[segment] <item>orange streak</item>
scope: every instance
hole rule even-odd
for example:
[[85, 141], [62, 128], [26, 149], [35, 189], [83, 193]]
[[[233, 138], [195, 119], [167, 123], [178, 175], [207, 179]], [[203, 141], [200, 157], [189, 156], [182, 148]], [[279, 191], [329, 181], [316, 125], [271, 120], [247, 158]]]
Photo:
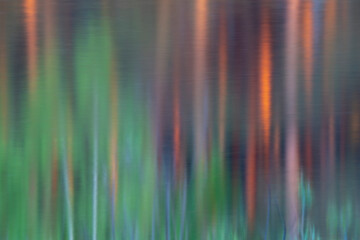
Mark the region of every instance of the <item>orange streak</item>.
[[247, 203], [247, 210], [248, 224], [252, 230], [255, 218], [255, 214], [256, 204], [255, 205], [256, 197], [256, 169], [255, 148], [255, 142], [254, 138], [253, 133], [249, 133], [248, 142], [248, 147], [247, 168], [246, 172], [247, 178], [246, 176], [247, 183], [246, 187], [247, 191], [246, 195]]
[[195, 0], [194, 19], [194, 37], [193, 48], [194, 54], [194, 71], [193, 97], [194, 107], [193, 112], [194, 145], [193, 149], [195, 169], [198, 171], [196, 183], [196, 195], [197, 225], [199, 230], [205, 226], [206, 219], [204, 219], [205, 214], [204, 213], [205, 209], [203, 206], [203, 187], [201, 177], [201, 173], [204, 169], [207, 157], [206, 146], [207, 148], [207, 138], [206, 134], [207, 132], [205, 128], [207, 122], [205, 107], [207, 90], [206, 86], [207, 56], [206, 52], [207, 48], [207, 40], [208, 0]]
[[[325, 43], [327, 39], [328, 40], [329, 40], [328, 37], [333, 38], [335, 30], [336, 14], [336, 0], [329, 0], [325, 2], [327, 3], [326, 4], [324, 12], [325, 12], [325, 17], [324, 21], [325, 25]], [[331, 44], [333, 42], [331, 41], [327, 43]]]
[[206, 66], [206, 53], [207, 43], [206, 39], [207, 35], [207, 24], [208, 4], [207, 0], [197, 0], [195, 4], [195, 14], [194, 41], [194, 49], [195, 53], [194, 60], [195, 61], [194, 66], [194, 109], [195, 141], [195, 161], [198, 163], [203, 163], [206, 157], [205, 149], [206, 143], [205, 131], [204, 127], [205, 121], [204, 100], [205, 94], [203, 93], [207, 90], [205, 88]]
[[[36, 87], [37, 69], [37, 45], [36, 47], [37, 40], [36, 17], [36, 0], [24, 0], [24, 7], [25, 21], [27, 52], [27, 73], [30, 96], [31, 98]], [[30, 191], [30, 196], [29, 209], [31, 209], [29, 213], [30, 220], [29, 221], [30, 227], [35, 224], [36, 224], [38, 216], [37, 212], [38, 210], [37, 206], [38, 198], [38, 170], [35, 164], [31, 168], [30, 179], [29, 183]], [[31, 230], [30, 233], [32, 235], [35, 233]], [[30, 157], [33, 158], [33, 156]]]
[[307, 124], [305, 136], [306, 140], [305, 148], [305, 152], [306, 166], [307, 172], [309, 175], [312, 168], [312, 148], [311, 150], [312, 142], [310, 124], [310, 111], [312, 95], [311, 96], [312, 88], [313, 61], [313, 9], [312, 11], [313, 5], [312, 0], [307, 0], [304, 2], [303, 17], [303, 37], [304, 59], [305, 85], [306, 97], [307, 119]]
[[[324, 13], [325, 11], [324, 24], [324, 50], [325, 54], [324, 59], [324, 87], [325, 93], [328, 93], [328, 95], [324, 95], [325, 99], [324, 100], [328, 107], [332, 107], [332, 94], [328, 91], [332, 91], [331, 71], [330, 67], [333, 62], [331, 58], [333, 53], [332, 49], [333, 45], [335, 31], [336, 15], [336, 0], [327, 0], [326, 3]], [[329, 101], [326, 100], [331, 100]]]
[[227, 45], [227, 32], [226, 13], [223, 7], [220, 14], [220, 28], [219, 51], [219, 140], [220, 156], [223, 157], [224, 153], [225, 135], [226, 113], [226, 105], [227, 83], [227, 67], [228, 63], [227, 58], [228, 58], [227, 53], [228, 46]]
[[37, 44], [38, 40], [37, 39], [37, 23], [36, 0], [24, 0], [25, 23], [26, 29], [27, 54], [27, 65], [29, 84], [29, 89], [30, 93], [33, 93], [36, 87], [37, 75], [37, 51], [38, 53]]
[[265, 151], [266, 169], [268, 169], [269, 143], [271, 122], [271, 71], [272, 67], [271, 56], [271, 36], [269, 22], [269, 14], [267, 9], [264, 9], [262, 16], [261, 34], [260, 51], [260, 107], [262, 127], [263, 127], [264, 145]]
[[174, 157], [175, 167], [176, 177], [177, 179], [180, 175], [182, 170], [180, 155], [180, 149], [181, 145], [180, 133], [181, 129], [180, 122], [180, 110], [179, 89], [179, 64], [177, 51], [176, 52], [175, 57], [174, 84], [173, 91], [174, 93], [173, 98], [174, 110], [173, 115], [174, 113], [173, 122], [174, 132], [173, 136], [174, 148]]
[[248, 128], [247, 143], [247, 156], [246, 163], [247, 161], [246, 174], [246, 192], [247, 214], [247, 221], [249, 225], [249, 230], [252, 231], [254, 226], [255, 217], [256, 209], [256, 136], [255, 113], [255, 108], [254, 89], [250, 89], [250, 94], [249, 98], [250, 98], [249, 104], [250, 106], [248, 122], [249, 126]]
[[256, 159], [255, 154], [256, 150], [255, 143], [255, 135], [254, 124], [250, 122], [248, 137], [247, 158], [246, 181], [246, 189], [247, 213], [248, 223], [250, 228], [252, 230], [255, 218], [256, 202], [255, 204], [256, 198]]
[[311, 102], [309, 98], [312, 90], [312, 84], [313, 62], [313, 13], [312, 9], [313, 7], [312, 0], [306, 0], [304, 4], [303, 25], [303, 37], [304, 57], [305, 79], [305, 87], [307, 98], [307, 102]]

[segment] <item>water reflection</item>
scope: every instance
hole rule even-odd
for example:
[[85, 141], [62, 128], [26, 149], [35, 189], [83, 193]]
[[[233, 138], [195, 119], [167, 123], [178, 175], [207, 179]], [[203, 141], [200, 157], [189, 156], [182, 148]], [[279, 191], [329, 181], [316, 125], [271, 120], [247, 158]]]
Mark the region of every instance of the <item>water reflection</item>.
[[129, 1], [103, 0], [80, 1], [36, 0], [0, 1], [0, 193], [0, 239], [309, 239], [319, 239], [355, 239], [359, 237], [357, 226], [359, 217], [357, 163], [360, 123], [357, 62], [359, 54], [358, 35], [356, 28], [358, 2], [351, 1], [280, 0], [239, 1], [215, 0], [178, 1], [173, 0]]

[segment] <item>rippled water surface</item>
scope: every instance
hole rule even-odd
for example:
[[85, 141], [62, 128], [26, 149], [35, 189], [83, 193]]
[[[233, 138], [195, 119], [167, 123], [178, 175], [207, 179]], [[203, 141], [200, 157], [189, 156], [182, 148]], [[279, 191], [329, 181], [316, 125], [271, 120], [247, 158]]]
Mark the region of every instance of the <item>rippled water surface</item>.
[[359, 169], [360, 141], [360, 2], [356, 0], [14, 0], [0, 0], [0, 239], [80, 239], [151, 239], [155, 240], [246, 239], [360, 239]]

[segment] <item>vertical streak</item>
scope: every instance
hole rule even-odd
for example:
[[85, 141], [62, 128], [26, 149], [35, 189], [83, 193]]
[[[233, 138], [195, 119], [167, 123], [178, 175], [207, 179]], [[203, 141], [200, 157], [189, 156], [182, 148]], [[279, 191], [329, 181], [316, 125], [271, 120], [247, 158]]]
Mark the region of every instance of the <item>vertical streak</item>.
[[170, 184], [170, 180], [167, 180], [165, 184], [166, 204], [166, 225], [165, 229], [166, 235], [166, 240], [170, 240], [171, 238], [171, 215], [170, 211], [171, 207], [170, 200], [170, 188], [171, 188]]
[[[350, 23], [350, 17], [349, 10], [350, 12], [349, 3], [347, 0], [345, 1], [341, 1], [342, 6], [341, 7], [341, 15], [340, 19], [342, 20], [341, 24], [342, 38], [343, 43], [347, 46], [344, 51], [346, 56], [343, 62], [344, 64], [341, 66], [348, 66], [348, 63], [351, 55], [349, 49], [350, 51], [350, 48], [351, 44], [349, 44], [351, 39], [350, 36], [351, 31], [350, 28], [351, 24]], [[346, 142], [345, 138], [346, 134], [346, 115], [340, 118], [340, 136], [339, 143], [340, 141], [339, 152], [339, 158], [340, 156], [342, 170], [344, 170], [344, 165], [346, 157]], [[341, 97], [345, 99], [346, 97], [346, 93], [347, 93], [346, 89], [342, 89], [341, 96]]]
[[277, 120], [276, 123], [274, 133], [274, 142], [273, 146], [274, 150], [274, 154], [273, 154], [275, 162], [275, 168], [276, 170], [280, 169], [280, 125], [279, 120]]
[[[155, 122], [154, 120], [155, 126], [153, 129], [155, 138], [156, 150], [156, 156], [158, 161], [162, 161], [163, 145], [163, 125], [166, 121], [163, 121], [164, 117], [163, 111], [164, 105], [164, 97], [165, 93], [164, 88], [166, 84], [166, 78], [168, 63], [169, 34], [170, 30], [169, 26], [170, 22], [170, 6], [171, 0], [159, 0], [158, 7], [158, 11], [156, 41], [156, 48], [155, 85]], [[170, 238], [169, 237], [170, 231], [170, 215], [169, 208], [170, 204], [168, 196], [170, 189], [170, 174], [165, 176], [166, 191], [165, 189], [166, 213], [166, 224], [165, 231], [166, 239]], [[170, 170], [167, 168], [166, 172]], [[159, 165], [162, 166], [163, 162]]]
[[67, 212], [67, 214], [68, 236], [69, 240], [73, 240], [73, 230], [72, 211], [72, 193], [73, 189], [72, 184], [73, 179], [72, 176], [72, 172], [71, 149], [68, 148], [71, 147], [72, 142], [71, 141], [71, 137], [69, 136], [71, 131], [69, 127], [68, 127], [67, 131], [69, 135], [68, 134], [67, 139], [66, 143], [64, 138], [61, 144], [62, 144], [63, 164], [63, 168], [65, 191], [66, 206]]
[[[52, 85], [55, 78], [53, 76], [53, 71], [55, 67], [55, 58], [56, 60], [55, 53], [55, 45], [56, 33], [55, 28], [56, 30], [55, 19], [55, 4], [54, 0], [48, 0], [44, 2], [44, 46], [45, 70], [46, 83]], [[53, 91], [53, 89], [50, 90]]]
[[297, 116], [297, 64], [298, 64], [297, 60], [298, 14], [299, 0], [288, 0], [286, 28], [286, 55], [285, 74], [286, 117], [287, 115], [286, 124], [286, 180], [287, 212], [287, 226], [289, 233], [291, 239], [295, 238], [298, 228], [298, 187], [299, 183], [298, 150]]
[[165, 77], [167, 64], [167, 60], [168, 54], [167, 55], [168, 48], [169, 24], [170, 20], [169, 16], [170, 12], [169, 10], [170, 6], [169, 0], [159, 0], [158, 9], [157, 29], [156, 38], [156, 52], [155, 83], [155, 114], [154, 112], [155, 119], [154, 124], [155, 122], [154, 132], [155, 140], [157, 147], [157, 156], [159, 160], [159, 153], [162, 149], [162, 121], [163, 113], [162, 115], [163, 106]]
[[255, 99], [255, 95], [254, 86], [251, 85], [250, 88], [249, 101], [249, 105], [248, 124], [249, 124], [247, 136], [247, 155], [246, 164], [247, 162], [246, 171], [246, 193], [247, 215], [247, 221], [249, 225], [249, 230], [252, 231], [254, 226], [256, 207], [256, 141], [255, 108], [256, 104]]
[[[37, 22], [36, 15], [37, 17], [36, 8], [36, 0], [25, 0], [23, 3], [24, 18], [25, 22], [26, 40], [27, 47], [26, 45], [27, 54], [26, 63], [27, 77], [29, 90], [30, 100], [34, 100], [32, 99], [36, 96], [33, 95], [36, 85], [37, 71], [37, 31], [36, 26]], [[36, 228], [38, 223], [38, 200], [39, 202], [38, 193], [39, 172], [37, 158], [35, 150], [31, 151], [30, 158], [33, 164], [31, 164], [29, 185], [31, 193], [30, 196], [30, 208], [29, 212], [30, 220], [29, 224], [30, 228]], [[33, 101], [29, 101], [29, 111], [31, 116], [35, 118], [35, 115], [32, 115], [36, 107]], [[37, 236], [35, 229], [30, 229], [30, 234], [33, 237]], [[46, 214], [46, 207], [44, 212]], [[30, 135], [34, 135], [31, 132]]]
[[52, 157], [51, 180], [51, 215], [53, 216], [52, 219], [52, 228], [55, 228], [56, 216], [57, 201], [58, 187], [58, 151], [56, 142], [53, 139]]
[[312, 0], [307, 0], [304, 2], [303, 17], [303, 45], [304, 51], [305, 85], [305, 89], [307, 98], [306, 100], [307, 102], [311, 102], [312, 81], [313, 65], [313, 5]]
[[[114, 43], [114, 39], [111, 35], [110, 49], [112, 49], [110, 68], [110, 82], [109, 89], [110, 95], [109, 100], [110, 104], [109, 123], [110, 127], [109, 132], [109, 166], [109, 191], [110, 207], [111, 211], [110, 215], [111, 227], [110, 225], [111, 233], [111, 239], [117, 239], [116, 230], [117, 202], [118, 180], [118, 167], [117, 163], [118, 157], [118, 125], [119, 127], [118, 109], [119, 105], [118, 100], [118, 76], [117, 66], [118, 60]], [[112, 6], [109, 0], [102, 0], [102, 16], [105, 20], [107, 26], [112, 28], [110, 16]]]
[[[62, 105], [57, 103], [58, 89], [58, 82], [57, 61], [57, 53], [55, 48], [54, 48], [56, 40], [56, 4], [54, 0], [48, 0], [43, 2], [43, 32], [42, 36], [43, 40], [43, 60], [44, 64], [43, 68], [44, 76], [44, 97], [48, 102], [45, 104], [47, 112], [44, 116], [49, 119], [52, 131], [50, 134], [51, 138], [57, 139], [59, 133], [62, 138], [67, 135], [55, 130], [59, 130], [58, 125], [66, 121], [67, 119], [61, 117], [62, 120], [58, 120], [58, 115], [67, 113], [64, 111], [55, 111], [55, 109]], [[61, 158], [59, 164], [57, 158], [56, 156], [54, 159], [52, 169], [53, 167], [53, 179], [54, 181], [52, 187], [54, 186], [52, 199], [55, 199], [58, 177], [56, 172], [58, 168], [58, 164], [63, 165], [61, 172], [64, 178], [63, 184], [65, 193], [64, 205], [68, 236], [69, 240], [73, 238], [73, 226], [71, 204], [71, 196], [69, 182], [72, 174], [69, 174], [68, 163], [67, 161], [72, 160], [67, 158], [66, 143], [67, 139], [60, 139], [65, 142], [59, 142], [60, 152], [54, 152], [55, 155], [60, 153]], [[30, 98], [33, 99], [38, 96], [35, 93], [38, 83], [37, 77], [38, 73], [38, 59], [37, 45], [39, 41], [37, 39], [37, 30], [32, 28], [37, 26], [36, 12], [29, 23], [29, 29], [28, 34], [29, 38], [28, 45], [28, 61], [29, 86]], [[36, 5], [37, 0], [32, 0], [30, 5], [34, 12], [39, 6]], [[45, 212], [48, 211], [46, 206], [51, 206], [52, 203], [48, 204], [48, 198], [45, 198], [46, 203], [45, 207]], [[61, 130], [65, 131], [67, 134], [67, 130], [64, 126]], [[52, 207], [56, 210], [56, 205]], [[54, 151], [58, 151], [57, 150], [54, 146]]]
[[227, 71], [228, 59], [227, 52], [228, 48], [227, 43], [227, 30], [226, 11], [223, 6], [220, 12], [220, 32], [219, 37], [220, 35], [219, 44], [219, 117], [219, 143], [220, 153], [221, 159], [224, 155], [225, 141], [226, 107], [227, 85]]
[[74, 190], [74, 186], [73, 165], [73, 136], [72, 138], [73, 131], [71, 119], [71, 111], [68, 107], [68, 118], [67, 123], [68, 121], [68, 127], [67, 132], [68, 130], [67, 139], [67, 160], [68, 190], [68, 198], [69, 198], [68, 203], [68, 207], [69, 215], [68, 213], [69, 219], [69, 239], [73, 239], [73, 208]]
[[335, 130], [334, 105], [334, 94], [335, 96], [334, 88], [332, 67], [334, 63], [332, 59], [334, 43], [335, 34], [336, 14], [336, 0], [327, 0], [326, 3], [324, 13], [325, 11], [324, 28], [324, 64], [323, 68], [324, 72], [324, 104], [329, 115], [326, 119], [327, 119], [328, 143], [327, 143], [329, 151], [330, 169], [333, 169], [334, 161]]
[[181, 240], [183, 239], [183, 235], [185, 222], [186, 206], [187, 198], [187, 188], [186, 181], [183, 186], [182, 197], [182, 202], [181, 215], [180, 230], [179, 239]]
[[205, 84], [206, 76], [206, 52], [207, 44], [206, 40], [207, 34], [207, 28], [208, 0], [196, 0], [195, 7], [195, 11], [194, 46], [195, 55], [194, 58], [194, 106], [195, 150], [195, 161], [199, 164], [203, 164], [206, 158], [205, 154], [206, 128], [205, 106], [206, 88]]
[[8, 128], [9, 130], [10, 126], [8, 126], [8, 93], [8, 65], [7, 60], [8, 56], [7, 55], [6, 32], [6, 17], [2, 17], [6, 14], [1, 14], [0, 17], [0, 31], [4, 34], [1, 34], [0, 39], [0, 104], [1, 112], [0, 119], [2, 127], [1, 130], [1, 136], [4, 140], [3, 143], [6, 143]]
[[68, 116], [67, 123], [68, 121], [67, 128], [67, 133], [68, 131], [67, 138], [67, 150], [68, 168], [67, 168], [69, 180], [70, 193], [71, 201], [72, 203], [73, 193], [74, 195], [73, 188], [73, 182], [74, 184], [73, 177], [73, 159], [72, 155], [73, 151], [73, 137], [72, 139], [73, 130], [71, 120], [71, 115], [70, 117], [71, 112], [69, 108], [68, 112]]
[[[110, 127], [111, 125], [110, 132], [110, 161], [109, 165], [110, 169], [110, 187], [111, 197], [112, 219], [113, 224], [112, 229], [114, 235], [115, 233], [115, 223], [116, 209], [118, 182], [117, 158], [117, 154], [118, 148], [117, 150], [118, 136], [118, 89], [117, 80], [116, 61], [115, 57], [113, 57], [111, 74], [110, 95], [110, 106], [111, 110], [110, 115]], [[115, 238], [115, 234], [113, 237]]]
[[262, 13], [261, 29], [260, 50], [260, 105], [261, 119], [263, 131], [264, 142], [265, 166], [266, 170], [268, 170], [269, 152], [270, 131], [271, 123], [271, 71], [272, 67], [271, 58], [271, 36], [269, 22], [269, 11], [265, 6]]
[[325, 111], [323, 113], [323, 123], [324, 129], [323, 148], [324, 150], [323, 161], [326, 165], [322, 165], [322, 182], [324, 183], [322, 196], [326, 196], [331, 198], [335, 198], [335, 175], [335, 119], [334, 112], [335, 108], [334, 103], [336, 93], [334, 87], [334, 77], [335, 71], [332, 69], [337, 66], [335, 60], [334, 52], [336, 28], [336, 22], [337, 0], [327, 0], [324, 7], [324, 20], [323, 48], [324, 53], [323, 54], [324, 58], [323, 63], [323, 102]]
[[306, 142], [305, 145], [305, 153], [307, 173], [310, 174], [312, 167], [312, 150], [311, 123], [311, 110], [312, 92], [312, 88], [313, 60], [313, 5], [312, 0], [307, 0], [304, 2], [303, 17], [303, 37], [304, 59], [305, 86], [306, 115], [307, 115], [305, 135]]
[[205, 223], [205, 219], [203, 218], [206, 214], [203, 207], [203, 195], [204, 183], [203, 172], [205, 171], [206, 149], [206, 130], [207, 126], [206, 117], [206, 99], [207, 94], [206, 81], [207, 41], [208, 0], [195, 0], [194, 18], [194, 40], [193, 44], [194, 50], [194, 65], [193, 102], [194, 106], [193, 111], [193, 120], [194, 144], [193, 159], [196, 172], [196, 192], [197, 224], [198, 234], [202, 233]]
[[93, 214], [92, 224], [93, 234], [92, 239], [95, 240], [97, 239], [97, 212], [98, 182], [98, 101], [96, 91], [94, 94], [94, 98], [93, 119], [94, 128], [93, 137], [93, 146], [94, 150], [93, 155], [94, 153], [93, 160], [93, 208], [92, 206]]
[[173, 125], [174, 131], [173, 135], [174, 151], [174, 156], [175, 168], [176, 178], [180, 177], [180, 175], [182, 170], [181, 155], [180, 157], [181, 147], [181, 139], [180, 132], [181, 134], [180, 116], [180, 112], [179, 79], [179, 62], [178, 49], [175, 50], [174, 69], [174, 75], [173, 98], [174, 110]]
[[24, 0], [25, 23], [26, 31], [27, 54], [27, 66], [29, 85], [29, 89], [30, 93], [33, 93], [36, 87], [37, 75], [37, 50], [38, 52], [37, 45], [37, 14], [36, 10], [37, 6], [37, 0]]
[[72, 220], [70, 196], [69, 182], [68, 167], [67, 160], [68, 162], [66, 151], [65, 143], [63, 141], [62, 146], [63, 161], [63, 165], [64, 171], [63, 169], [64, 178], [65, 184], [64, 182], [65, 188], [65, 195], [66, 203], [67, 215], [68, 233], [69, 234], [68, 236], [70, 240], [74, 239], [73, 238], [72, 232], [73, 234], [72, 224]]

